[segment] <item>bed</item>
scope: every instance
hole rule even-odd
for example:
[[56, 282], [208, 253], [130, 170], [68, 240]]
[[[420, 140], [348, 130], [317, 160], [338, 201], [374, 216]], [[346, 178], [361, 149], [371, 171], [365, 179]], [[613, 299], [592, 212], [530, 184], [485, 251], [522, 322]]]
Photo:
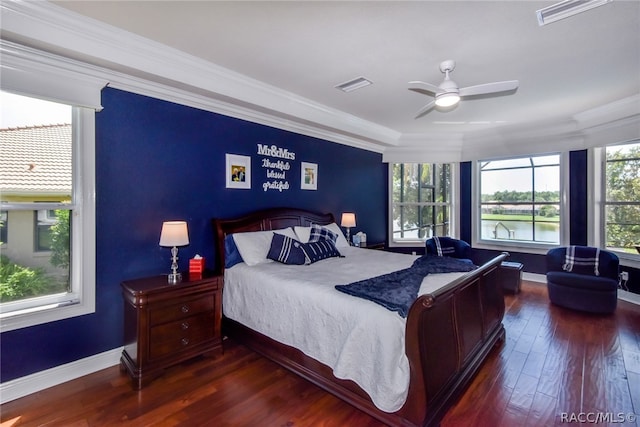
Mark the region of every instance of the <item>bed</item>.
[[[300, 230], [315, 224], [336, 227], [333, 214], [322, 214], [293, 208], [276, 208], [255, 212], [232, 219], [213, 219], [217, 259], [216, 266], [225, 276], [223, 295], [223, 332], [229, 336], [388, 425], [409, 426], [436, 425], [462, 392], [496, 343], [503, 341], [505, 336], [503, 324], [504, 304], [499, 278], [499, 265], [509, 254], [503, 253], [470, 272], [430, 274], [420, 286], [419, 297], [410, 305], [406, 319], [378, 304], [336, 291], [333, 281], [351, 282], [367, 275], [382, 274], [411, 264], [417, 257], [361, 248], [339, 248], [344, 257], [327, 259], [308, 266], [285, 266], [275, 262], [250, 265], [240, 263], [226, 269], [225, 237], [232, 234], [285, 229]], [[362, 274], [355, 266], [364, 258], [371, 259], [372, 270]], [[372, 373], [351, 372], [355, 362], [359, 365], [376, 367]], [[349, 343], [353, 336], [366, 339], [369, 346]], [[351, 304], [348, 311], [359, 317], [354, 321], [341, 311], [346, 304]], [[308, 327], [301, 323], [307, 318], [321, 326]], [[367, 349], [354, 355], [346, 352], [353, 347]], [[392, 342], [390, 353], [385, 353], [383, 342]], [[336, 350], [322, 340], [338, 341]], [[329, 275], [329, 271], [343, 275], [339, 280]], [[311, 280], [332, 282], [327, 285], [305, 281]], [[290, 286], [286, 293], [275, 286]], [[294, 279], [301, 283], [286, 285]]]

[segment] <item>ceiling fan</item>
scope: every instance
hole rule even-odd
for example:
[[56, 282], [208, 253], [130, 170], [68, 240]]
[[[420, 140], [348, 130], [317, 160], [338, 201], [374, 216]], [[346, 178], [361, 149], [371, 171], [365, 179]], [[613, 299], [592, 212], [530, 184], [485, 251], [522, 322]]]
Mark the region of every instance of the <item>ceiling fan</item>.
[[435, 99], [417, 112], [415, 119], [423, 116], [435, 106], [445, 107], [449, 107], [458, 103], [462, 97], [469, 96], [490, 94], [508, 91], [517, 89], [519, 84], [518, 80], [495, 82], [460, 88], [454, 81], [450, 79], [450, 73], [454, 70], [456, 65], [454, 60], [445, 60], [440, 65], [440, 71], [445, 74], [445, 80], [438, 86], [420, 81], [413, 81], [409, 82], [409, 90], [424, 91], [434, 94]]

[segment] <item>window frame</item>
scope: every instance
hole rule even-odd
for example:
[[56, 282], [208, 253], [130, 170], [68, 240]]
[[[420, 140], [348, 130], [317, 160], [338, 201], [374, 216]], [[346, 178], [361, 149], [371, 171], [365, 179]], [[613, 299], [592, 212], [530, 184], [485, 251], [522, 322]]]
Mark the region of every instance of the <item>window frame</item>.
[[0, 248], [5, 247], [7, 247], [9, 243], [8, 240], [8, 211], [4, 210], [0, 210], [0, 223], [3, 222], [5, 223], [3, 227], [0, 228], [3, 231], [0, 231]]
[[[4, 332], [88, 314], [95, 312], [95, 295], [96, 291], [95, 266], [95, 111], [89, 108], [73, 106], [72, 110], [73, 194], [74, 205], [72, 213], [70, 275], [71, 292], [40, 297], [0, 304], [0, 332]], [[15, 203], [13, 204], [3, 204], [3, 210], [42, 210], [42, 203]], [[26, 96], [38, 97], [38, 94], [28, 94], [22, 93]]]
[[590, 205], [592, 208], [589, 224], [589, 231], [588, 240], [590, 245], [614, 252], [620, 260], [621, 265], [627, 266], [635, 268], [640, 268], [640, 254], [629, 253], [611, 250], [606, 247], [606, 206], [607, 208], [606, 195], [607, 190], [606, 181], [606, 164], [607, 166], [606, 151], [607, 147], [613, 147], [621, 145], [634, 144], [640, 143], [640, 139], [635, 139], [629, 141], [614, 143], [592, 148], [587, 151], [590, 158], [589, 165], [594, 178], [590, 181], [591, 187], [590, 195], [593, 201]]
[[[569, 240], [569, 223], [570, 225], [568, 199], [569, 179], [569, 155], [565, 152], [555, 152], [551, 153], [545, 153], [495, 158], [480, 159], [472, 162], [472, 204], [473, 208], [472, 217], [472, 244], [473, 248], [503, 251], [519, 251], [537, 254], [545, 254], [549, 249], [560, 246], [564, 246]], [[481, 171], [480, 164], [489, 161], [499, 161], [548, 156], [550, 155], [559, 155], [559, 188], [560, 222], [559, 243], [552, 243], [517, 241], [501, 241], [481, 239], [481, 219], [482, 211], [481, 188]]]
[[[441, 162], [439, 163], [429, 163], [435, 165], [449, 164], [450, 168], [450, 196], [448, 204], [440, 202], [424, 202], [420, 205], [431, 206], [438, 206], [447, 205], [449, 210], [449, 236], [458, 238], [459, 234], [459, 199], [458, 184], [459, 164], [455, 162]], [[394, 240], [393, 223], [394, 200], [393, 189], [393, 169], [395, 164], [426, 164], [429, 162], [389, 162], [388, 167], [388, 247], [424, 247], [427, 238], [419, 239], [404, 239], [400, 241]]]
[[[40, 209], [33, 211], [34, 215], [34, 226], [33, 224], [34, 232], [34, 249], [33, 249], [35, 253], [42, 253], [51, 252], [51, 248], [49, 246], [45, 247], [40, 245], [42, 234], [46, 230], [49, 234], [51, 231], [51, 227], [55, 224], [56, 220], [50, 220], [49, 216], [49, 212], [56, 209]], [[40, 224], [41, 221], [39, 215], [40, 212], [44, 212], [44, 214], [48, 221], [46, 223]], [[69, 210], [73, 210], [73, 208], [69, 208]]]

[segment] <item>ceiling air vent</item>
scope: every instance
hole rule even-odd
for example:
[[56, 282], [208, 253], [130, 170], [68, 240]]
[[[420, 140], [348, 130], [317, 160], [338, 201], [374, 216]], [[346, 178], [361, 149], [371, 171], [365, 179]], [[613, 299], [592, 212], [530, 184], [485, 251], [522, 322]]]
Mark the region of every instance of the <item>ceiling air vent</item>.
[[536, 13], [539, 25], [541, 26], [566, 18], [591, 9], [605, 4], [610, 2], [613, 0], [566, 0], [555, 4], [536, 11]]
[[334, 87], [341, 90], [344, 92], [350, 92], [372, 84], [373, 82], [363, 77], [359, 77], [340, 84]]

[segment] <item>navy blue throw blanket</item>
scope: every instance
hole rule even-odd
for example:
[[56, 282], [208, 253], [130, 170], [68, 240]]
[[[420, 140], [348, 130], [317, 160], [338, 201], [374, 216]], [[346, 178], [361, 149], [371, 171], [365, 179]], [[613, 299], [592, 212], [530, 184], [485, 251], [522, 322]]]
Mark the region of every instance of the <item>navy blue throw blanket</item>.
[[426, 255], [417, 259], [411, 267], [383, 275], [345, 285], [335, 285], [336, 289], [347, 294], [369, 300], [381, 305], [391, 311], [396, 311], [403, 319], [407, 317], [409, 309], [417, 297], [423, 278], [431, 273], [466, 272], [478, 268], [470, 262], [448, 257], [439, 257]]

